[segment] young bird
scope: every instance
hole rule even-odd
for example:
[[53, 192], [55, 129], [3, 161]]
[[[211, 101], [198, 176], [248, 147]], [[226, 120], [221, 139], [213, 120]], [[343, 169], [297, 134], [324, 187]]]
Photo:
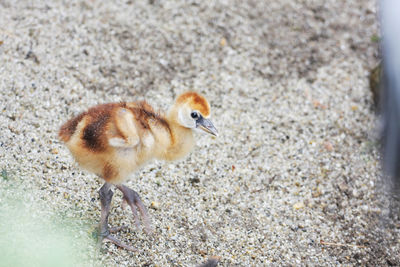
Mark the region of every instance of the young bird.
[[147, 211], [140, 198], [138, 193], [122, 184], [127, 177], [151, 159], [159, 159], [171, 161], [182, 158], [190, 152], [194, 146], [195, 142], [192, 130], [200, 129], [217, 137], [217, 130], [209, 119], [210, 113], [210, 105], [204, 97], [194, 92], [185, 92], [178, 97], [166, 116], [159, 114], [148, 104], [144, 101], [138, 102], [102, 104], [91, 108], [87, 111], [71, 119], [62, 126], [59, 132], [59, 137], [66, 145], [77, 162], [84, 168], [96, 174], [106, 181], [99, 191], [101, 206], [101, 218], [99, 228], [99, 241], [106, 240], [126, 249], [136, 251], [133, 247], [122, 243], [110, 234], [116, 229], [109, 229], [108, 221], [113, 193], [111, 189], [113, 185], [123, 193], [123, 201], [130, 206], [136, 225], [140, 225], [136, 210], [140, 212], [146, 231], [151, 233], [150, 221]]

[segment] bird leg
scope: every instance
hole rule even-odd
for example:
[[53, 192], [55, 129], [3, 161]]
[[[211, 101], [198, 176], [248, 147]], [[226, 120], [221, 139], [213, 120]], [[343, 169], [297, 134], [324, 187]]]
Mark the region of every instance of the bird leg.
[[150, 233], [152, 232], [150, 220], [147, 210], [141, 200], [138, 193], [131, 189], [123, 185], [119, 185], [115, 186], [123, 193], [123, 199], [130, 207], [132, 211], [135, 222], [135, 224], [138, 228], [140, 226], [140, 222], [138, 216], [137, 209], [141, 215], [145, 229], [146, 233]]
[[104, 240], [109, 241], [113, 243], [118, 246], [131, 251], [136, 251], [138, 250], [130, 246], [124, 244], [113, 236], [112, 237], [111, 232], [120, 231], [123, 227], [109, 229], [108, 224], [108, 219], [111, 207], [111, 202], [113, 195], [111, 188], [111, 184], [106, 182], [99, 191], [99, 193], [101, 204], [101, 218], [99, 228], [99, 244]]

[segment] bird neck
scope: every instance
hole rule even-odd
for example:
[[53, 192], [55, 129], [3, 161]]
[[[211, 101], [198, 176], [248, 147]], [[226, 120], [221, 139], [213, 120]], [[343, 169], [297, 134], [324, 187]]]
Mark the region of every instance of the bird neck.
[[181, 126], [177, 118], [177, 112], [175, 112], [175, 109], [171, 109], [166, 119], [170, 128], [170, 134], [171, 136], [169, 145], [164, 155], [163, 154], [163, 159], [168, 160], [176, 160], [182, 158], [188, 154], [193, 148], [195, 143], [192, 129]]

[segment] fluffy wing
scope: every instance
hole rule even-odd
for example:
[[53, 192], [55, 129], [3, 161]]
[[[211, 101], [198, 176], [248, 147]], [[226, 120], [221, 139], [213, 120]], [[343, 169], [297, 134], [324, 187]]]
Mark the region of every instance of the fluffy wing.
[[110, 145], [114, 147], [127, 148], [134, 147], [139, 144], [140, 140], [137, 129], [135, 123], [135, 119], [131, 111], [125, 108], [118, 108], [115, 113], [114, 118], [115, 133], [111, 136], [110, 136], [108, 140]]

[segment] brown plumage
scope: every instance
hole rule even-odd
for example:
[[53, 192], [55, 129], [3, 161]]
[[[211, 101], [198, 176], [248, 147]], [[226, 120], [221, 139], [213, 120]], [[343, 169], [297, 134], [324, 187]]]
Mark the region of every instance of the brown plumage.
[[210, 113], [210, 107], [208, 103], [205, 98], [195, 92], [188, 92], [179, 96], [177, 100], [178, 103], [186, 103], [190, 102], [191, 106], [194, 110], [198, 110], [205, 118], [209, 117]]
[[130, 246], [124, 245], [110, 235], [107, 223], [112, 195], [111, 183], [124, 193], [124, 199], [130, 206], [137, 222], [136, 208], [141, 212], [148, 230], [150, 231], [146, 210], [137, 193], [121, 184], [128, 176], [153, 158], [165, 160], [173, 160], [181, 158], [189, 153], [194, 146], [193, 129], [198, 128], [217, 136], [217, 131], [207, 118], [210, 114], [210, 106], [204, 97], [194, 92], [188, 92], [179, 96], [166, 116], [157, 112], [146, 102], [112, 103], [95, 106], [68, 121], [60, 128], [59, 137], [67, 146], [78, 163], [84, 168], [97, 174], [106, 181], [100, 192], [100, 197], [102, 204], [102, 218], [100, 226], [100, 236], [109, 240], [120, 246], [133, 250]]

